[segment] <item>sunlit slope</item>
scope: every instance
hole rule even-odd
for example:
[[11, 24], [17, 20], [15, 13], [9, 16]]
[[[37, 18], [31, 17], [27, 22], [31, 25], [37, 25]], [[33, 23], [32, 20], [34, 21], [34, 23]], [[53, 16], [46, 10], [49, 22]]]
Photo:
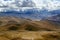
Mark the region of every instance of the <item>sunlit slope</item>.
[[7, 31], [3, 32], [0, 32], [0, 40], [60, 40], [60, 32], [56, 31], [46, 31], [34, 32], [25, 32], [13, 31]]

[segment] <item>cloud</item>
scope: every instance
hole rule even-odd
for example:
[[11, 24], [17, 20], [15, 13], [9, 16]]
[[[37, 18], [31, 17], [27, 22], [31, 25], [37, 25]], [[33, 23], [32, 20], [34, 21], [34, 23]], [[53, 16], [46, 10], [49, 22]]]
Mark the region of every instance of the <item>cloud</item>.
[[37, 8], [39, 11], [43, 9], [47, 9], [49, 11], [60, 9], [60, 1], [58, 0], [9, 0], [3, 1], [5, 0], [0, 0], [0, 11], [2, 11], [6, 10], [4, 11], [9, 10], [13, 10], [18, 11], [22, 10], [23, 11], [28, 9], [32, 9]]

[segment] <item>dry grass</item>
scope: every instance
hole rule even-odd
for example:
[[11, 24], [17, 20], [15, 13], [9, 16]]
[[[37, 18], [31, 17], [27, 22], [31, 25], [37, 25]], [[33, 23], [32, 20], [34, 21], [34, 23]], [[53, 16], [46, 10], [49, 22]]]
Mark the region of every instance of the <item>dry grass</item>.
[[25, 31], [25, 32], [13, 31], [8, 31], [4, 32], [1, 32], [0, 35], [0, 40], [3, 35], [3, 39], [6, 39], [4, 38], [11, 40], [60, 40], [60, 32], [54, 31], [49, 31], [51, 32], [47, 31], [35, 32], [31, 32]]

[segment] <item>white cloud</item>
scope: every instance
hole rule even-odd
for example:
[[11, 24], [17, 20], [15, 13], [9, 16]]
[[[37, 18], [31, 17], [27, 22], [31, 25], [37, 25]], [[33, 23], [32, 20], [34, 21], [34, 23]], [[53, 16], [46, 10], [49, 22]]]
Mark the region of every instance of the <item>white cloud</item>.
[[37, 8], [40, 7], [38, 8], [43, 8], [44, 7], [50, 10], [52, 10], [60, 8], [60, 1], [54, 0], [33, 0], [35, 3]]
[[[4, 5], [9, 7], [7, 8], [15, 8], [13, 9], [18, 8], [20, 9], [20, 6], [22, 8], [23, 7], [27, 8], [30, 7], [28, 8], [32, 7], [41, 8], [39, 9], [45, 8], [49, 10], [53, 10], [60, 9], [60, 1], [58, 0], [59, 1], [55, 0], [28, 0], [30, 1], [22, 0], [9, 0], [11, 1], [7, 0], [9, 1], [0, 0], [0, 6], [4, 6]], [[0, 10], [2, 10], [1, 8]], [[24, 1], [24, 2], [23, 3], [23, 1]], [[34, 5], [31, 5], [32, 4]]]

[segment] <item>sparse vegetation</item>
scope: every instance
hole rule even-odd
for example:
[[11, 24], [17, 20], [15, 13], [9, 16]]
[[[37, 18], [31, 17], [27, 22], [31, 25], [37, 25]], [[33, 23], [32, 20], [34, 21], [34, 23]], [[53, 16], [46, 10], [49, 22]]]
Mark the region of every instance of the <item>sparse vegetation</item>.
[[2, 21], [0, 21], [0, 26], [2, 23]]
[[48, 40], [60, 40], [60, 35], [58, 34], [47, 34], [42, 36], [45, 38], [43, 39]]
[[12, 26], [7, 29], [14, 31], [18, 30], [18, 27], [16, 26]]
[[38, 31], [38, 28], [31, 25], [28, 25], [25, 30], [30, 31]]

